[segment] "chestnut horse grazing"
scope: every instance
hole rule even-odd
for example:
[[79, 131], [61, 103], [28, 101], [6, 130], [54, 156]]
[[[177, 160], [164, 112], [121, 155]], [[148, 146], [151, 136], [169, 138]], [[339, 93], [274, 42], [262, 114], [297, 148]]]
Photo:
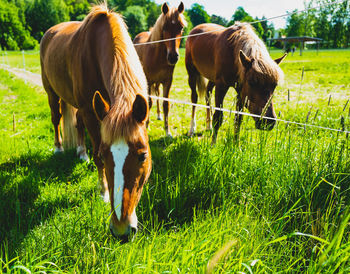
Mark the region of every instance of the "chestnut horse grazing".
[[[178, 7], [179, 8], [171, 8], [171, 10], [165, 2], [162, 6], [162, 13], [158, 18], [153, 28], [151, 28], [149, 32], [143, 32], [137, 35], [134, 40], [135, 47], [141, 61], [148, 83], [148, 92], [150, 95], [152, 91], [159, 97], [159, 85], [162, 84], [163, 88], [163, 97], [169, 98], [169, 94], [172, 82], [174, 69], [179, 57], [180, 38], [174, 40], [151, 44], [139, 45], [136, 44], [155, 41], [172, 38], [181, 37], [186, 22], [183, 15], [184, 7], [182, 1]], [[171, 136], [168, 123], [169, 102], [163, 100], [164, 123], [166, 135]], [[159, 105], [159, 100], [157, 100], [157, 108], [158, 120], [161, 120]], [[152, 107], [152, 99], [149, 97], [149, 106]]]
[[[200, 95], [205, 92], [205, 86], [204, 77], [209, 80], [206, 92], [206, 104], [210, 105], [210, 93], [215, 85], [215, 103], [216, 107], [222, 107], [224, 98], [230, 86], [235, 88], [237, 92], [237, 97], [236, 110], [241, 111], [245, 105], [251, 113], [261, 115], [263, 110], [266, 110], [265, 116], [275, 118], [275, 114], [272, 101], [272, 95], [278, 83], [283, 77], [283, 73], [278, 64], [283, 60], [286, 55], [274, 61], [270, 57], [265, 45], [258, 37], [251, 26], [245, 23], [236, 23], [234, 26], [227, 28], [214, 24], [202, 24], [195, 27], [189, 34], [199, 34], [205, 32], [210, 32], [210, 33], [193, 37], [189, 37], [186, 43], [186, 67], [189, 77], [189, 83], [192, 93], [191, 98], [193, 103], [197, 103], [198, 98], [196, 87], [198, 87]], [[216, 110], [213, 117], [213, 123], [214, 130], [212, 138], [212, 144], [216, 142], [217, 134], [223, 120], [223, 112]], [[276, 121], [266, 119], [254, 118], [257, 129], [272, 129]], [[235, 115], [235, 139], [238, 140], [240, 127], [242, 120], [242, 115]], [[192, 119], [189, 134], [192, 135], [195, 130], [195, 108], [193, 105], [192, 112]], [[207, 128], [210, 129], [210, 110], [207, 110]]]
[[141, 195], [143, 186], [147, 180], [151, 171], [151, 155], [146, 128], [146, 122], [148, 118], [147, 83], [138, 57], [121, 16], [108, 10], [105, 4], [93, 8], [83, 22], [69, 22], [58, 24], [47, 31], [41, 41], [40, 52], [43, 85], [47, 93], [55, 132], [55, 142], [56, 150], [62, 151], [62, 143], [59, 124], [62, 115], [65, 128], [71, 128], [72, 135], [63, 134], [63, 142], [77, 134], [77, 153], [81, 155], [85, 153], [84, 134], [84, 126], [88, 130], [93, 146], [93, 158], [98, 170], [100, 183], [106, 201], [109, 196], [111, 203], [111, 215], [110, 230], [114, 236], [121, 236], [125, 241], [131, 232], [136, 232], [137, 226], [137, 218], [135, 210]]

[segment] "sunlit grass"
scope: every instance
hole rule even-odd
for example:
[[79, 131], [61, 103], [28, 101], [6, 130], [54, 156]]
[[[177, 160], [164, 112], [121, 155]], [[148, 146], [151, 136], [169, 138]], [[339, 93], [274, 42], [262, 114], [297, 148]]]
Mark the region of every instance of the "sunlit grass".
[[[0, 212], [1, 268], [5, 271], [114, 272], [204, 272], [208, 267], [220, 272], [311, 272], [346, 272], [350, 271], [349, 220], [349, 205], [350, 161], [349, 140], [345, 134], [300, 127], [279, 123], [272, 132], [255, 131], [251, 118], [245, 118], [238, 146], [234, 144], [232, 134], [233, 118], [226, 114], [224, 124], [219, 134], [218, 144], [213, 148], [210, 144], [210, 132], [203, 132], [205, 127], [204, 110], [198, 109], [198, 129], [202, 134], [190, 139], [186, 136], [190, 120], [190, 107], [173, 104], [170, 113], [170, 123], [174, 139], [164, 138], [163, 122], [156, 120], [155, 107], [151, 112], [150, 142], [153, 161], [153, 171], [142, 195], [137, 211], [141, 228], [134, 242], [122, 245], [109, 234], [107, 221], [109, 209], [98, 196], [96, 171], [93, 164], [80, 163], [72, 151], [62, 155], [53, 155], [53, 132], [46, 96], [0, 69]], [[343, 110], [349, 95], [350, 51], [333, 51], [307, 52], [301, 57], [296, 55], [288, 57], [282, 67], [285, 73], [285, 83], [277, 89], [274, 99], [276, 111], [284, 119], [305, 122], [308, 115], [310, 123], [349, 130], [349, 105]], [[174, 74], [174, 82], [170, 97], [190, 101], [190, 93], [183, 59], [184, 51]], [[225, 101], [225, 108], [233, 108], [235, 92], [231, 89]], [[38, 54], [28, 69], [39, 73], [38, 58]], [[11, 53], [13, 64], [20, 64], [21, 54]], [[282, 52], [272, 52], [272, 57], [279, 57]], [[302, 68], [304, 67], [304, 77], [300, 87]], [[345, 119], [342, 126], [341, 115]]]

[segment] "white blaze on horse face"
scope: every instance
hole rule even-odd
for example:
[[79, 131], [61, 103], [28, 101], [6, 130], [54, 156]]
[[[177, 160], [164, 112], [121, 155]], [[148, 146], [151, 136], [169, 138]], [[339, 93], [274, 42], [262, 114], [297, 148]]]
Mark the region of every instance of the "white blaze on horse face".
[[115, 143], [111, 146], [111, 152], [113, 156], [114, 164], [114, 189], [113, 193], [114, 201], [114, 209], [117, 217], [119, 221], [121, 220], [122, 210], [122, 206], [124, 186], [124, 178], [123, 169], [125, 161], [126, 158], [129, 152], [129, 148], [127, 143], [123, 140], [122, 140]]

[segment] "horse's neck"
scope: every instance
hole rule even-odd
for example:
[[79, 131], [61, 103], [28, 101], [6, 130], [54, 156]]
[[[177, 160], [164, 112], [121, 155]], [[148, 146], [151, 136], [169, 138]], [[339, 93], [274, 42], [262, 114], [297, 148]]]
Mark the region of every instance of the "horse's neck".
[[[149, 52], [150, 50], [153, 57], [165, 55], [166, 57], [166, 46], [164, 42], [159, 42], [161, 43], [156, 43], [145, 45], [145, 46], [149, 48]], [[161, 35], [153, 35], [152, 32], [151, 32], [147, 42], [151, 42], [158, 41], [163, 39], [163, 36]]]

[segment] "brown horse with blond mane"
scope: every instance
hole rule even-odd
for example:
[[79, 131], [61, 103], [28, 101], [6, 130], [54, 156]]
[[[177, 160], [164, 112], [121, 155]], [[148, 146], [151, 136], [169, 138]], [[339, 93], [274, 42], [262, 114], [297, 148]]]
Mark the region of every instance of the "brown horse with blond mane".
[[[179, 47], [184, 26], [186, 26], [186, 22], [183, 15], [184, 7], [182, 1], [178, 7], [179, 8], [169, 8], [165, 2], [162, 6], [162, 13], [158, 18], [153, 28], [151, 28], [149, 32], [143, 32], [137, 35], [134, 40], [135, 47], [141, 61], [148, 83], [149, 94], [154, 93], [159, 97], [159, 87], [161, 83], [163, 87], [163, 97], [169, 98], [169, 94], [172, 83], [174, 69], [179, 57]], [[169, 102], [163, 100], [164, 127], [167, 136], [171, 136], [168, 123]], [[159, 100], [157, 100], [157, 108], [158, 120], [161, 120], [160, 111]], [[151, 42], [170, 38], [178, 38], [160, 43], [151, 43]], [[149, 97], [149, 106], [152, 107], [152, 99]], [[139, 45], [142, 43], [147, 43], [149, 44]]]
[[91, 139], [93, 147], [93, 158], [98, 170], [99, 178], [104, 198], [111, 201], [111, 213], [110, 230], [114, 236], [121, 236], [123, 240], [127, 239], [131, 232], [136, 232], [137, 226], [137, 218], [135, 210], [141, 195], [143, 186], [149, 176], [151, 169], [151, 156], [146, 128], [146, 122], [148, 118], [147, 83], [138, 57], [121, 16], [114, 12], [109, 11], [106, 5], [94, 6], [83, 22], [69, 22], [58, 24], [47, 31], [41, 41], [40, 52], [43, 85], [47, 93], [55, 132], [55, 141], [56, 151], [63, 151], [62, 142], [59, 123], [62, 115], [64, 127], [63, 142], [67, 146], [77, 146], [77, 153], [83, 160], [87, 158], [84, 141], [84, 127], [86, 127]]
[[[285, 55], [278, 59], [272, 60], [263, 42], [258, 37], [250, 24], [244, 23], [236, 23], [234, 26], [227, 28], [214, 24], [202, 24], [195, 27], [190, 33], [190, 35], [198, 35], [187, 38], [186, 47], [186, 67], [189, 77], [189, 83], [192, 93], [191, 98], [193, 103], [197, 103], [198, 97], [196, 89], [198, 87], [200, 95], [205, 92], [205, 86], [204, 77], [209, 80], [206, 91], [206, 102], [209, 107], [210, 103], [210, 95], [215, 85], [215, 103], [216, 107], [222, 107], [224, 98], [230, 86], [235, 87], [237, 94], [236, 111], [242, 111], [243, 107], [247, 107], [250, 112], [257, 115], [261, 115], [264, 109], [266, 117], [276, 118], [272, 101], [272, 95], [278, 83], [283, 77], [283, 73], [278, 64], [284, 59]], [[218, 132], [223, 120], [223, 115], [222, 111], [216, 110], [213, 117], [213, 123], [214, 130], [212, 138], [212, 144], [216, 142]], [[270, 129], [274, 128], [275, 120], [255, 118], [255, 124], [257, 129]], [[235, 114], [235, 139], [238, 140], [240, 127], [242, 120], [242, 115]], [[193, 134], [195, 130], [195, 106], [192, 107], [192, 117], [189, 135]], [[210, 108], [207, 111], [207, 129], [210, 129]], [[200, 35], [202, 32], [207, 34]]]

